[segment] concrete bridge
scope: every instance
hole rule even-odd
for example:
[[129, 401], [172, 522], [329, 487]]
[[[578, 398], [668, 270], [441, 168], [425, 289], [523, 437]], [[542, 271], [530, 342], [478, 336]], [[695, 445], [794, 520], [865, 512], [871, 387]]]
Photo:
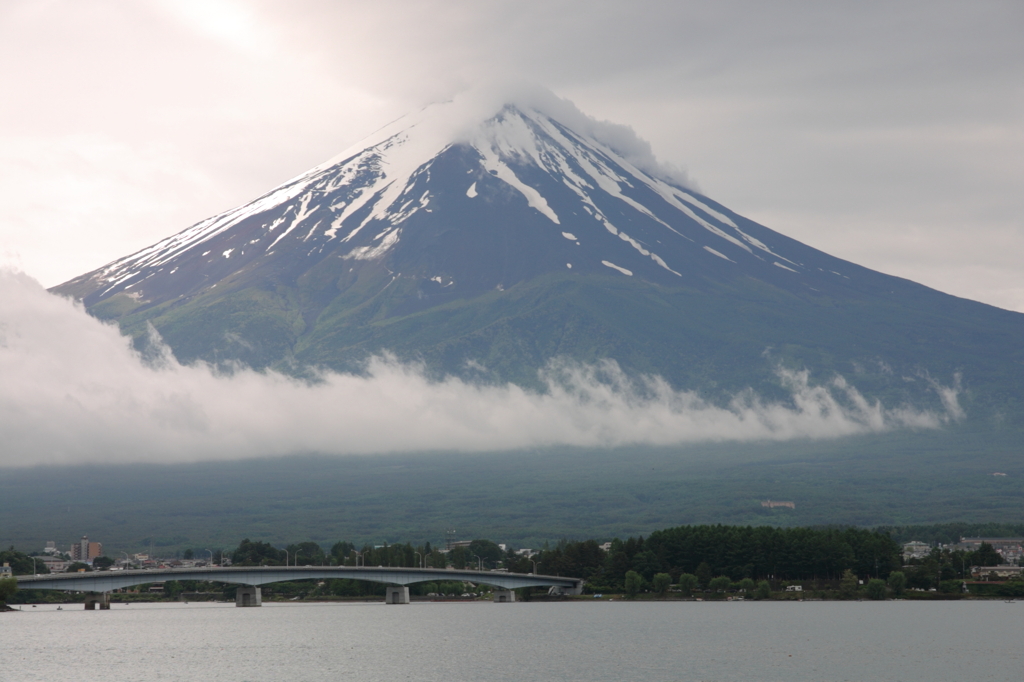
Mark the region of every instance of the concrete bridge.
[[582, 587], [582, 579], [506, 572], [423, 568], [347, 567], [252, 567], [165, 569], [106, 571], [17, 577], [19, 589], [40, 589], [100, 593], [86, 598], [86, 609], [109, 609], [109, 593], [113, 590], [142, 584], [179, 580], [210, 581], [242, 585], [236, 592], [236, 606], [260, 606], [262, 601], [260, 585], [283, 581], [337, 579], [353, 579], [387, 584], [386, 604], [409, 604], [409, 584], [439, 581], [466, 581], [501, 588], [494, 592], [494, 602], [514, 602], [514, 589], [539, 586], [555, 587], [567, 594], [580, 594]]

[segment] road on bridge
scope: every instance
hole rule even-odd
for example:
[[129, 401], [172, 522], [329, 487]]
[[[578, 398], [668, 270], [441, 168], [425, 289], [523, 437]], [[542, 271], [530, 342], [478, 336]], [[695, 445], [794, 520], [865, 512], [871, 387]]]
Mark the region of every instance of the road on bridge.
[[501, 589], [495, 595], [495, 601], [514, 601], [514, 589], [542, 586], [556, 587], [565, 594], [580, 594], [583, 580], [574, 578], [506, 572], [419, 568], [305, 566], [301, 567], [253, 567], [154, 569], [42, 575], [36, 576], [17, 576], [19, 588], [101, 593], [100, 608], [108, 608], [110, 591], [141, 584], [180, 580], [210, 581], [242, 585], [235, 598], [238, 606], [258, 606], [261, 602], [260, 585], [277, 582], [313, 579], [355, 579], [389, 585], [386, 603], [409, 603], [408, 585], [422, 582], [445, 581], [463, 581], [490, 585]]

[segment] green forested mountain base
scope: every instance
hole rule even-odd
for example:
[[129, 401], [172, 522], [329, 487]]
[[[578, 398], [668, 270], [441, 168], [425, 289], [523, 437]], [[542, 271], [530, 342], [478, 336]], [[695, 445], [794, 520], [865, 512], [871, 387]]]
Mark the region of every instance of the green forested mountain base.
[[[287, 372], [313, 366], [345, 371], [358, 370], [369, 355], [388, 352], [403, 360], [422, 361], [433, 373], [462, 375], [469, 360], [487, 369], [485, 378], [538, 388], [537, 369], [556, 357], [591, 363], [612, 357], [630, 374], [658, 374], [673, 384], [723, 402], [747, 387], [771, 401], [790, 397], [775, 375], [778, 366], [810, 370], [816, 383], [841, 375], [866, 395], [894, 408], [908, 403], [919, 409], [943, 409], [931, 380], [949, 386], [958, 374], [964, 386], [959, 399], [971, 420], [999, 419], [1024, 424], [1019, 387], [1024, 358], [1021, 348], [1024, 316], [949, 296], [900, 280], [901, 300], [855, 290], [793, 292], [748, 279], [670, 288], [622, 277], [546, 275], [499, 292], [493, 291], [422, 309], [409, 309], [409, 300], [418, 300], [414, 284], [391, 281], [384, 271], [369, 273], [342, 293], [320, 291], [303, 279], [298, 285], [226, 283], [184, 302], [127, 310], [121, 296], [91, 306], [92, 315], [117, 321], [143, 347], [152, 323], [181, 361], [239, 361], [257, 368], [272, 367]], [[337, 294], [326, 307], [322, 297]]]
[[[844, 524], [862, 526], [949, 523], [1024, 523], [1024, 460], [1020, 459], [1024, 433], [1014, 428], [980, 430], [970, 426], [937, 431], [901, 432], [828, 441], [602, 449], [569, 448], [482, 454], [435, 453], [335, 458], [309, 455], [278, 459], [184, 465], [131, 465], [5, 470], [0, 478], [0, 545], [34, 551], [53, 539], [62, 549], [84, 534], [103, 543], [107, 554], [155, 547], [163, 555], [188, 547], [233, 548], [244, 537], [282, 544], [307, 540], [322, 543], [443, 542], [447, 528], [463, 539], [484, 537], [518, 546], [538, 546], [545, 541], [634, 536], [683, 524], [709, 523], [793, 526]], [[796, 509], [763, 507], [762, 500], [793, 501]]]

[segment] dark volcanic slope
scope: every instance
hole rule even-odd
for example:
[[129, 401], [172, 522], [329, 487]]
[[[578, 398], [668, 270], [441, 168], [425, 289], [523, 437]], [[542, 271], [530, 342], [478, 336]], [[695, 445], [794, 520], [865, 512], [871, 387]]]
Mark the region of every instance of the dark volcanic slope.
[[662, 374], [677, 386], [728, 392], [747, 386], [771, 393], [776, 364], [808, 368], [820, 379], [838, 373], [888, 403], [939, 399], [931, 380], [950, 385], [959, 371], [967, 391], [962, 398], [975, 414], [1021, 419], [1020, 390], [1024, 376], [1024, 316], [953, 297], [837, 259], [750, 221], [584, 133], [534, 108], [509, 105], [475, 126], [454, 125], [444, 104], [391, 124], [354, 149], [242, 207], [204, 221], [149, 248], [55, 288], [82, 299], [94, 315], [115, 320], [137, 336], [152, 322], [182, 361], [239, 359], [257, 366], [350, 368], [371, 353], [388, 350], [451, 373], [482, 365], [492, 378], [535, 383], [537, 368], [558, 355], [585, 361], [611, 357], [630, 370]]

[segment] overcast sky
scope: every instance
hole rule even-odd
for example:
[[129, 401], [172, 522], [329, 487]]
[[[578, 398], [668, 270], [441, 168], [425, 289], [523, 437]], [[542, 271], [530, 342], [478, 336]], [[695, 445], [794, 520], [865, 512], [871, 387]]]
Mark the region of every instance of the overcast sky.
[[49, 287], [250, 199], [331, 156], [403, 112], [466, 87], [498, 78], [523, 78], [546, 86], [593, 116], [631, 125], [661, 159], [685, 168], [704, 193], [756, 221], [840, 257], [965, 297], [1024, 312], [1024, 2], [614, 2], [554, 0], [401, 2], [186, 0], [0, 0], [0, 262], [14, 263]]

